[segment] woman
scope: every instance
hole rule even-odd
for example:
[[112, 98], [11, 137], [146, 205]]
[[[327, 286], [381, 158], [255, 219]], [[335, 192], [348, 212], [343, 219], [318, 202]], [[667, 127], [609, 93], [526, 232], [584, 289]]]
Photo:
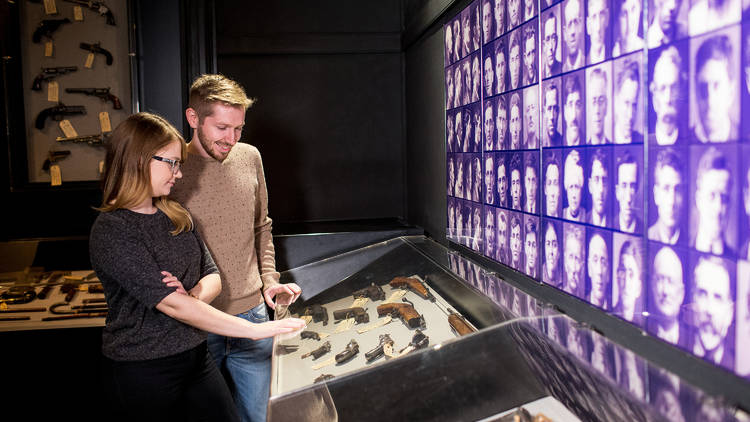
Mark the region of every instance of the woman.
[[176, 180], [181, 177], [180, 166], [186, 156], [186, 143], [174, 127], [158, 116], [146, 112], [130, 116], [114, 130], [108, 148], [101, 211], [92, 228], [89, 247], [92, 265], [103, 285], [109, 310], [102, 338], [103, 374], [107, 390], [117, 415], [129, 420], [239, 420], [229, 391], [206, 348], [206, 331], [227, 336], [259, 339], [304, 328], [303, 320], [289, 319], [257, 324], [226, 314], [208, 305], [221, 291], [221, 281], [212, 257], [194, 227], [189, 213], [176, 202], [166, 198]]

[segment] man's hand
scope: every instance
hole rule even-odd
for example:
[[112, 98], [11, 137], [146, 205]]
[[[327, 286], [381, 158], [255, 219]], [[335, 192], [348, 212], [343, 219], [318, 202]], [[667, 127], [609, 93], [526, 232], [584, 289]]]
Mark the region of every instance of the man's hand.
[[162, 271], [161, 274], [165, 276], [162, 281], [168, 286], [177, 288], [176, 292], [180, 294], [188, 295], [181, 282], [174, 276], [170, 273], [166, 271]]
[[286, 284], [278, 284], [268, 288], [263, 291], [263, 294], [266, 302], [270, 308], [275, 310], [277, 303], [273, 300], [278, 294], [278, 304], [287, 306], [296, 301], [301, 294], [302, 290], [299, 286], [294, 283], [288, 283]]

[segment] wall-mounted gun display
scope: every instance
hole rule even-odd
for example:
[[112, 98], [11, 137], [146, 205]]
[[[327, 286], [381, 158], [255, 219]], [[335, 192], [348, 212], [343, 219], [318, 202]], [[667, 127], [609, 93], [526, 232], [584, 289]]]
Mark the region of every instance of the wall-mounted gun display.
[[35, 44], [41, 42], [42, 37], [49, 39], [51, 39], [51, 35], [60, 28], [63, 24], [72, 23], [67, 17], [62, 19], [48, 19], [42, 20], [37, 28], [34, 32], [32, 36], [32, 40]]
[[58, 105], [42, 110], [37, 116], [35, 123], [35, 127], [38, 129], [44, 129], [47, 119], [51, 118], [56, 121], [61, 121], [64, 116], [69, 115], [77, 115], [86, 114], [86, 110], [84, 106], [77, 105], [73, 106], [67, 106], [62, 103], [58, 103]]
[[105, 17], [106, 23], [107, 24], [115, 27], [115, 19], [112, 12], [104, 3], [99, 1], [79, 0], [63, 0], [63, 1], [80, 5], [85, 6], [92, 10], [96, 11], [99, 15]]
[[43, 67], [40, 73], [34, 78], [31, 89], [35, 91], [39, 91], [43, 88], [41, 85], [43, 81], [48, 81], [58, 76], [73, 72], [78, 70], [77, 66], [62, 66], [60, 67]]
[[79, 45], [80, 48], [88, 51], [95, 54], [100, 54], [105, 56], [107, 66], [113, 64], [113, 57], [110, 51], [100, 47], [100, 43], [96, 43], [90, 44], [81, 42]]
[[114, 109], [118, 110], [123, 108], [118, 97], [110, 93], [110, 88], [108, 87], [106, 88], [66, 88], [64, 92], [71, 93], [79, 93], [84, 94], [90, 96], [95, 96], [106, 102], [108, 101], [112, 103]]

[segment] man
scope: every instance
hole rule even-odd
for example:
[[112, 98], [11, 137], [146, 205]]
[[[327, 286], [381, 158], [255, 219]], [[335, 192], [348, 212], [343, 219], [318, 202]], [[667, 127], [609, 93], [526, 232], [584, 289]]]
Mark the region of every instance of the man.
[[472, 102], [472, 90], [473, 89], [472, 82], [471, 65], [469, 59], [463, 61], [461, 66], [462, 70], [463, 82], [463, 93], [462, 104], [466, 105]]
[[559, 91], [558, 80], [546, 81], [543, 83], [544, 89], [544, 119], [545, 129], [544, 134], [543, 147], [551, 147], [562, 146], [562, 134], [558, 131], [559, 111]]
[[509, 30], [518, 26], [522, 23], [522, 11], [521, 0], [507, 0], [508, 11], [509, 17]]
[[657, 220], [648, 230], [648, 239], [675, 246], [681, 239], [681, 225], [683, 209], [684, 187], [682, 164], [683, 160], [673, 148], [666, 148], [659, 151], [656, 156], [656, 164], [654, 168], [653, 191], [653, 201], [656, 207]]
[[473, 51], [472, 46], [472, 29], [470, 21], [470, 11], [465, 9], [461, 16], [461, 26], [463, 31], [462, 38], [462, 56], [465, 57], [469, 55]]
[[454, 106], [454, 90], [453, 73], [451, 69], [445, 71], [446, 77], [446, 110], [451, 110]]
[[643, 143], [643, 136], [640, 130], [636, 126], [637, 115], [639, 111], [638, 107], [640, 91], [640, 66], [637, 61], [626, 59], [616, 79], [614, 107], [615, 114], [614, 135], [615, 144]]
[[454, 63], [459, 61], [462, 56], [461, 53], [462, 43], [461, 38], [461, 29], [460, 16], [453, 21], [453, 28], [452, 32], [453, 34], [454, 42], [453, 55], [454, 53], [453, 61]]
[[492, 0], [483, 0], [482, 5], [482, 30], [483, 38], [485, 43], [489, 41], [494, 38], [493, 15]]
[[568, 154], [565, 160], [564, 167], [564, 186], [568, 204], [563, 211], [563, 218], [571, 221], [586, 222], [586, 210], [581, 206], [582, 202], [582, 192], [584, 180], [583, 168], [580, 154], [578, 150], [571, 150]]
[[536, 16], [536, 1], [528, 0], [526, 0], [524, 4], [524, 21], [526, 21]]
[[522, 192], [521, 183], [522, 175], [521, 177], [522, 167], [522, 157], [521, 153], [513, 153], [510, 164], [510, 186], [511, 204], [511, 208], [515, 210], [521, 211], [521, 198]]
[[616, 279], [618, 294], [618, 302], [613, 310], [616, 314], [627, 321], [640, 323], [641, 322], [643, 282], [642, 248], [639, 240], [631, 239], [624, 241], [620, 249], [616, 274]]
[[608, 0], [588, 0], [588, 11], [586, 21], [586, 31], [589, 37], [589, 42], [587, 60], [588, 64], [594, 64], [605, 60], [608, 56], [607, 46], [608, 46], [606, 33], [609, 28], [609, 22], [610, 16]]
[[[748, 168], [743, 181], [744, 182], [744, 186], [742, 190], [743, 196], [744, 209], [749, 221], [750, 221], [750, 168]], [[746, 235], [747, 237], [743, 244], [740, 254], [738, 258], [739, 259], [750, 261], [750, 236]]]
[[738, 126], [737, 111], [734, 106], [738, 88], [733, 64], [733, 48], [728, 35], [715, 35], [703, 41], [696, 54], [695, 77], [695, 84], [697, 108], [694, 130], [695, 139], [703, 143], [712, 142], [716, 143], [737, 140], [739, 130]]
[[464, 198], [464, 160], [457, 156], [457, 160], [456, 169], [457, 167], [456, 175], [455, 192], [455, 196], [459, 198]]
[[546, 13], [546, 17], [544, 18], [543, 31], [544, 67], [544, 77], [547, 78], [559, 74], [562, 70], [562, 63], [557, 58], [557, 54], [559, 35], [558, 20], [555, 12], [559, 10], [559, 6]]
[[455, 158], [451, 155], [448, 159], [448, 195], [453, 196], [455, 191]]
[[695, 309], [694, 322], [696, 331], [693, 338], [692, 352], [697, 356], [728, 369], [734, 370], [734, 350], [733, 343], [734, 333], [730, 331], [734, 318], [734, 282], [724, 262], [720, 258], [714, 257], [701, 256], [698, 260], [694, 272], [694, 285], [692, 298]]
[[497, 260], [504, 264], [509, 265], [508, 238], [508, 222], [507, 211], [498, 208], [496, 211], [497, 217], [498, 234], [497, 251]]
[[490, 207], [485, 207], [485, 256], [487, 256], [494, 259], [496, 255], [495, 237], [496, 237], [495, 223], [496, 219], [494, 209]]
[[598, 145], [609, 144], [610, 140], [607, 136], [610, 127], [607, 116], [611, 96], [606, 67], [603, 65], [587, 71], [588, 80], [586, 93], [587, 97], [587, 105], [588, 121], [587, 128], [589, 136], [586, 144], [593, 145]]
[[739, 22], [742, 15], [742, 2], [738, 0], [699, 0], [691, 6], [688, 16], [688, 26], [690, 35], [693, 36], [701, 34]]
[[560, 184], [560, 161], [557, 155], [557, 152], [552, 152], [548, 154], [545, 152], [546, 157], [544, 166], [545, 170], [545, 181], [544, 185], [545, 203], [545, 212], [547, 216], [554, 217], [558, 217], [560, 214], [560, 195], [561, 191]]
[[[223, 288], [211, 304], [218, 309], [255, 323], [268, 321], [267, 306], [275, 310], [277, 304], [289, 305], [299, 297], [301, 290], [296, 284], [279, 284], [279, 274], [275, 269], [274, 248], [271, 230], [272, 222], [268, 215], [267, 193], [261, 158], [257, 148], [244, 143], [238, 143], [245, 123], [245, 112], [253, 102], [238, 83], [220, 75], [201, 75], [191, 86], [186, 118], [193, 132], [188, 148], [189, 158], [182, 167], [183, 179], [172, 189], [172, 197], [187, 208], [212, 255], [221, 274]], [[272, 339], [257, 340], [230, 338], [209, 334], [208, 347], [219, 368], [228, 374], [228, 384], [233, 387], [233, 395], [243, 420], [265, 420], [269, 393]]]
[[609, 210], [608, 196], [609, 188], [609, 167], [610, 160], [607, 153], [601, 148], [596, 148], [591, 155], [588, 189], [591, 195], [592, 203], [591, 211], [587, 222], [593, 225], [601, 227], [607, 227]]
[[505, 40], [501, 39], [496, 42], [494, 51], [495, 59], [495, 79], [496, 83], [495, 90], [495, 94], [500, 94], [506, 91], [506, 57], [507, 57]]
[[620, 30], [615, 32], [615, 44], [613, 48], [613, 56], [616, 57], [643, 48], [644, 42], [640, 31], [642, 6], [641, 0], [615, 0], [616, 5], [615, 10], [619, 13], [617, 28]]
[[488, 99], [484, 104], [484, 136], [485, 140], [484, 145], [484, 151], [490, 151], [495, 149], [495, 143], [493, 138], [495, 131], [495, 115], [494, 117], [492, 102]]
[[614, 223], [616, 229], [628, 233], [642, 233], [643, 229], [643, 223], [641, 219], [637, 214], [637, 209], [640, 203], [636, 196], [639, 188], [639, 174], [638, 163], [633, 155], [628, 150], [624, 150], [617, 158], [616, 163], [616, 179], [615, 192], [618, 205]]
[[511, 94], [510, 105], [510, 120], [509, 124], [510, 140], [510, 149], [516, 150], [521, 148], [521, 129], [522, 125], [521, 102], [520, 94], [516, 91]]
[[559, 274], [559, 263], [560, 251], [558, 230], [556, 226], [557, 223], [551, 220], [545, 220], [546, 228], [544, 238], [544, 253], [545, 259], [542, 270], [542, 277], [543, 281], [558, 289], [562, 289], [562, 278]]
[[600, 232], [594, 232], [589, 241], [587, 252], [588, 256], [587, 267], [589, 286], [588, 302], [595, 306], [605, 310], [610, 310], [610, 305], [611, 288], [609, 277], [610, 272], [609, 267], [609, 259], [608, 246], [603, 236]]
[[461, 110], [458, 110], [455, 115], [455, 124], [454, 122], [455, 128], [454, 134], [455, 140], [455, 145], [454, 152], [463, 152], [464, 143], [463, 145], [464, 137], [463, 122], [463, 118]]
[[487, 98], [493, 95], [495, 87], [494, 86], [494, 67], [493, 62], [492, 55], [493, 54], [489, 53], [485, 55], [484, 62], [484, 96]]
[[727, 242], [725, 235], [727, 230], [730, 209], [731, 205], [732, 175], [730, 166], [727, 157], [715, 147], [709, 147], [700, 158], [698, 162], [696, 181], [695, 204], [695, 220], [697, 224], [696, 231], [692, 244], [696, 250], [730, 258], [734, 257], [735, 253]]
[[480, 97], [480, 90], [481, 74], [480, 67], [479, 54], [473, 55], [471, 60], [472, 64], [472, 91], [471, 100], [472, 102], [479, 101]]
[[538, 225], [537, 218], [532, 216], [526, 216], [524, 249], [525, 255], [525, 274], [532, 278], [537, 278], [537, 258], [538, 254], [537, 243], [537, 227]]
[[481, 15], [480, 8], [478, 4], [473, 5], [472, 17], [472, 32], [473, 50], [475, 51], [479, 49], [481, 45]]
[[525, 200], [524, 211], [531, 214], [536, 214], [538, 180], [537, 176], [538, 166], [538, 162], [537, 158], [538, 152], [526, 152], [525, 156], [524, 180]]
[[564, 24], [563, 28], [564, 54], [563, 70], [567, 72], [573, 70], [580, 68], [584, 65], [583, 39], [583, 9], [581, 5], [581, 0], [565, 0], [563, 6]]
[[670, 46], [660, 51], [655, 63], [649, 89], [651, 96], [651, 104], [656, 120], [653, 126], [653, 134], [650, 138], [659, 145], [675, 145], [681, 136], [680, 128], [685, 119], [684, 113], [681, 111], [686, 93], [682, 59], [678, 50], [675, 46]]
[[446, 65], [453, 63], [454, 54], [453, 53], [453, 34], [452, 25], [448, 24], [445, 28], [445, 51]]
[[687, 34], [687, 25], [678, 18], [679, 13], [683, 0], [654, 0], [654, 10], [652, 22], [648, 29], [647, 39], [649, 48], [653, 48], [674, 42], [675, 40], [684, 38]]
[[449, 112], [446, 116], [446, 149], [447, 152], [454, 152], [455, 145], [454, 124], [454, 114]]
[[505, 33], [505, 0], [494, 0], [494, 19], [495, 33], [495, 37], [498, 37]]
[[524, 121], [525, 127], [525, 149], [537, 149], [539, 146], [539, 138], [538, 133], [539, 129], [538, 120], [538, 86], [532, 86], [524, 89], [524, 99], [523, 103], [525, 108], [525, 117]]
[[521, 223], [519, 216], [513, 212], [510, 223], [510, 247], [511, 259], [510, 266], [519, 271], [524, 271], [523, 261], [522, 251], [523, 237]]
[[473, 217], [472, 222], [473, 224], [471, 232], [471, 247], [474, 251], [481, 252], [480, 245], [482, 238], [482, 229], [481, 212], [481, 208], [478, 204], [474, 204], [473, 211], [472, 209]]
[[585, 229], [575, 224], [565, 224], [564, 231], [564, 256], [565, 280], [563, 290], [568, 293], [577, 297], [583, 298], [583, 275], [582, 273], [585, 256], [584, 244], [585, 238]]
[[[583, 126], [583, 104], [584, 98], [582, 94], [582, 89], [578, 74], [567, 75], [564, 79], [564, 102], [565, 138], [564, 136], [565, 146], [580, 146], [585, 139], [585, 130]], [[568, 0], [572, 2], [578, 0]]]
[[512, 32], [510, 35], [509, 48], [509, 68], [510, 88], [511, 90], [519, 88], [521, 84], [521, 46], [519, 38], [520, 29]]
[[448, 220], [447, 235], [449, 239], [454, 239], [455, 234], [456, 230], [455, 231], [456, 217], [456, 207], [454, 198], [449, 198], [448, 203]]
[[481, 197], [480, 193], [481, 179], [481, 162], [479, 156], [474, 156], [472, 161], [473, 163], [473, 174], [475, 178], [471, 179], [472, 183], [472, 193], [471, 200], [475, 202], [479, 202]]
[[481, 152], [482, 146], [482, 125], [481, 104], [477, 103], [472, 107], [473, 111], [474, 127], [474, 152]]
[[508, 207], [507, 196], [508, 187], [508, 183], [506, 163], [505, 154], [499, 153], [497, 156], [497, 164], [496, 162], [497, 170], [496, 174], [497, 180], [497, 188], [498, 198], [497, 205], [503, 207]]
[[462, 65], [458, 64], [454, 68], [454, 73], [453, 82], [455, 89], [455, 94], [453, 97], [454, 107], [458, 107], [464, 104], [462, 101], [464, 97], [463, 82], [463, 78], [461, 70]]
[[[524, 27], [524, 73], [524, 85], [530, 85], [537, 82], [537, 65], [538, 61], [537, 52], [537, 39], [536, 26], [529, 24]], [[527, 4], [535, 4], [531, 1], [527, 1]]]
[[497, 97], [496, 114], [496, 127], [497, 133], [496, 150], [504, 150], [508, 148], [507, 141], [506, 142], [508, 126], [506, 98], [505, 96]]
[[485, 157], [485, 199], [484, 203], [490, 205], [494, 204], [495, 180], [495, 168], [493, 162], [493, 155], [488, 153]]
[[670, 247], [666, 246], [660, 248], [654, 257], [651, 284], [651, 304], [649, 312], [654, 317], [649, 319], [649, 331], [664, 341], [683, 347], [687, 345], [688, 337], [684, 326], [681, 322], [681, 315], [682, 307], [685, 296], [685, 287], [683, 277], [683, 267], [679, 257]]

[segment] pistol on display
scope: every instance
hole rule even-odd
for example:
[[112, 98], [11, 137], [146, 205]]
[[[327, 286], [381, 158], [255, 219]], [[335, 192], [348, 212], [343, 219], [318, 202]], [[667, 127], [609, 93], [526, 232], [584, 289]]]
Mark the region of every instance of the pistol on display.
[[301, 359], [303, 359], [309, 356], [313, 356], [314, 360], [327, 353], [331, 351], [331, 345], [329, 341], [326, 341], [323, 345], [316, 349], [302, 355], [301, 354]]
[[394, 342], [388, 333], [379, 335], [379, 344], [373, 349], [365, 353], [365, 357], [367, 362], [375, 360], [384, 355], [385, 351], [385, 346], [393, 347]]
[[306, 308], [303, 316], [312, 316], [314, 322], [323, 322], [323, 325], [327, 325], [328, 321], [328, 316], [327, 309], [320, 305], [316, 304]]
[[42, 168], [45, 171], [49, 171], [51, 164], [56, 162], [70, 155], [72, 153], [68, 150], [61, 150], [57, 151], [48, 151], [48, 158], [44, 162]]
[[106, 102], [108, 101], [112, 103], [114, 109], [117, 110], [122, 109], [121, 103], [118, 97], [110, 93], [110, 88], [109, 87], [105, 88], [66, 88], [64, 92], [71, 93], [79, 93], [84, 94], [90, 96], [95, 96]]
[[427, 347], [429, 344], [429, 337], [424, 334], [421, 330], [417, 330], [408, 346], [407, 346], [399, 351], [399, 355], [407, 354], [415, 350], [421, 349]]
[[115, 26], [115, 19], [111, 10], [102, 2], [97, 1], [81, 0], [64, 0], [64, 1], [88, 7], [90, 9], [95, 11], [105, 18], [106, 24], [110, 25]]
[[31, 90], [38, 91], [42, 89], [41, 86], [42, 81], [48, 81], [60, 75], [63, 75], [72, 72], [77, 71], [77, 66], [67, 66], [63, 67], [50, 67], [42, 68], [41, 73], [36, 76], [33, 82]]
[[389, 285], [393, 288], [409, 289], [409, 290], [413, 291], [423, 298], [434, 302], [435, 298], [423, 283], [419, 279], [412, 277], [396, 277], [390, 281]]
[[356, 299], [362, 297], [366, 297], [374, 301], [377, 300], [385, 300], [385, 292], [381, 287], [376, 285], [373, 282], [371, 285], [365, 288], [358, 290], [353, 293], [353, 297]]
[[67, 17], [62, 19], [48, 19], [42, 20], [37, 28], [34, 32], [32, 36], [32, 41], [35, 43], [39, 43], [43, 37], [50, 39], [53, 32], [59, 29], [60, 26], [71, 22]]
[[353, 338], [347, 345], [343, 351], [339, 353], [335, 357], [335, 361], [338, 363], [343, 363], [349, 360], [359, 353], [359, 348], [358, 344]]
[[65, 115], [71, 115], [86, 114], [86, 110], [84, 106], [77, 105], [75, 106], [67, 106], [62, 103], [58, 103], [58, 105], [44, 109], [37, 116], [35, 123], [35, 127], [40, 130], [44, 128], [46, 123], [47, 118], [51, 118], [56, 121], [61, 121]]
[[391, 315], [400, 317], [407, 326], [411, 328], [425, 328], [426, 326], [424, 319], [415, 309], [412, 303], [405, 298], [401, 298], [405, 303], [387, 303], [379, 305], [377, 309], [378, 316]]
[[463, 317], [453, 310], [449, 310], [448, 321], [453, 330], [461, 336], [468, 334], [476, 330], [470, 326]]
[[334, 311], [334, 320], [337, 321], [346, 319], [350, 318], [354, 318], [357, 323], [369, 323], [369, 316], [363, 307], [352, 307], [348, 308]]
[[320, 340], [320, 336], [317, 332], [309, 331], [303, 331], [300, 335], [302, 340], [303, 339], [309, 339]]
[[79, 45], [81, 49], [83, 49], [95, 54], [100, 54], [105, 56], [107, 65], [112, 65], [113, 61], [113, 56], [109, 51], [105, 49], [100, 47], [100, 43], [89, 44], [87, 43], [80, 43]]

